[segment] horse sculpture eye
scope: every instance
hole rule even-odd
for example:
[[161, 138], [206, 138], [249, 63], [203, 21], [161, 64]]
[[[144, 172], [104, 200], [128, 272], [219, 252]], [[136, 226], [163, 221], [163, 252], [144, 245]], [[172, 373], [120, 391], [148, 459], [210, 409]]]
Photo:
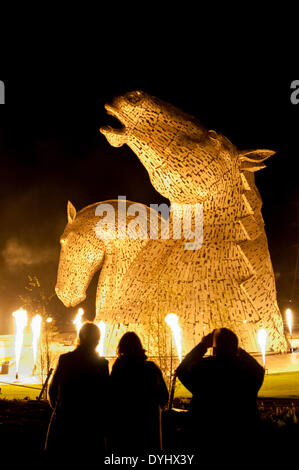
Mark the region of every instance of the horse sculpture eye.
[[216, 140], [218, 136], [216, 132], [212, 130], [209, 130], [209, 137]]
[[130, 93], [129, 93], [126, 98], [130, 103], [135, 104], [141, 100], [142, 98], [142, 92], [138, 91]]

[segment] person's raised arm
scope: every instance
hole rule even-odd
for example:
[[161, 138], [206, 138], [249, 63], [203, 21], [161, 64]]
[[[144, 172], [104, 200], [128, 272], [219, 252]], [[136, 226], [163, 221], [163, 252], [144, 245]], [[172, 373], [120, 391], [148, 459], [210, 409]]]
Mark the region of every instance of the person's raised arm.
[[214, 331], [207, 335], [202, 338], [201, 342], [190, 351], [185, 357], [181, 363], [176, 370], [176, 374], [179, 379], [186, 388], [192, 392], [194, 387], [194, 379], [195, 379], [193, 371], [195, 366], [199, 366], [200, 362], [207, 351], [207, 349], [213, 346], [213, 339]]

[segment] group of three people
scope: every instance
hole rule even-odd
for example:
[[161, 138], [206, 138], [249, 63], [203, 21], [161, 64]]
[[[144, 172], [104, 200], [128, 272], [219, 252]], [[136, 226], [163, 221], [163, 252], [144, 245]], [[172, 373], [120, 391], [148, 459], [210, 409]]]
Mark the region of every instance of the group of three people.
[[[46, 449], [50, 454], [69, 455], [76, 456], [88, 450], [99, 455], [110, 450], [122, 454], [143, 453], [162, 450], [161, 411], [168, 403], [168, 390], [161, 371], [155, 363], [148, 360], [139, 338], [134, 332], [125, 333], [118, 344], [118, 356], [109, 375], [108, 361], [97, 354], [96, 348], [100, 338], [100, 332], [97, 326], [87, 321], [80, 329], [78, 346], [71, 352], [61, 355], [49, 389], [49, 400], [53, 411], [47, 436]], [[242, 437], [244, 432], [253, 431], [258, 419], [256, 400], [258, 391], [262, 384], [264, 376], [264, 370], [253, 357], [238, 347], [238, 338], [233, 332], [225, 328], [221, 328], [204, 337], [201, 341], [184, 359], [176, 371], [176, 375], [192, 394], [187, 439], [188, 447], [195, 449], [201, 447], [206, 442], [225, 442], [227, 438]], [[213, 347], [213, 355], [204, 357], [209, 347]]]

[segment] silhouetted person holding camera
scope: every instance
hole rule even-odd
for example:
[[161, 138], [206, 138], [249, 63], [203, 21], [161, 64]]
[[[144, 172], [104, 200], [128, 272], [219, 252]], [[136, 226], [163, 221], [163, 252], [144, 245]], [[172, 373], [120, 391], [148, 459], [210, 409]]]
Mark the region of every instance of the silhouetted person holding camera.
[[[247, 447], [257, 439], [257, 434], [259, 417], [256, 399], [264, 378], [264, 369], [255, 359], [242, 349], [238, 347], [238, 338], [232, 331], [226, 328], [221, 328], [203, 337], [201, 341], [184, 359], [177, 370], [177, 375], [180, 380], [192, 394], [190, 409], [190, 446], [199, 449], [218, 449], [222, 447], [228, 452], [236, 449], [236, 445]], [[207, 350], [213, 346], [213, 355], [205, 357]]]
[[112, 450], [129, 455], [131, 451], [139, 454], [151, 450], [161, 450], [161, 408], [168, 403], [168, 391], [160, 369], [152, 361], [147, 361], [147, 357], [138, 336], [133, 332], [128, 332], [123, 335], [118, 344], [118, 357], [113, 366], [111, 374], [112, 404], [112, 419], [113, 427], [111, 431], [111, 440]]
[[49, 399], [53, 412], [49, 427], [46, 448], [50, 456], [59, 456], [59, 460], [76, 461], [83, 458], [87, 450], [89, 455], [98, 455], [105, 450], [105, 434], [106, 420], [105, 411], [107, 407], [109, 374], [108, 361], [97, 354], [96, 348], [100, 339], [100, 330], [94, 323], [85, 322], [79, 332], [79, 339], [77, 347], [73, 351], [61, 355], [49, 389]]

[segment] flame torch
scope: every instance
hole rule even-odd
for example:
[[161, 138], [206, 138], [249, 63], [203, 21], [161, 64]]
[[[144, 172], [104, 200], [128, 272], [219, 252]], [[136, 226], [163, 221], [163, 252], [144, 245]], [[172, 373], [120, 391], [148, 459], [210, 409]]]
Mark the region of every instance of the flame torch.
[[[182, 358], [182, 340], [181, 329], [179, 325], [178, 318], [179, 317], [175, 314], [171, 313], [167, 315], [166, 314], [165, 321], [171, 329], [173, 338], [174, 338], [174, 342], [176, 347], [178, 356], [179, 357], [179, 361], [181, 364]], [[174, 396], [176, 379], [176, 373], [173, 374], [168, 407], [169, 411], [172, 407], [173, 400]], [[172, 356], [172, 350], [171, 352], [171, 358]], [[172, 362], [171, 364], [171, 370], [172, 368]]]
[[[292, 310], [289, 308], [287, 308], [285, 314], [286, 312], [286, 320], [288, 327], [290, 335], [290, 339], [292, 340]], [[291, 345], [291, 352], [293, 352], [292, 342]]]
[[103, 356], [104, 352], [104, 345], [106, 329], [106, 325], [104, 321], [101, 320], [97, 325], [100, 330], [101, 334], [99, 343], [96, 349], [96, 350], [100, 356]]
[[24, 337], [24, 330], [27, 325], [28, 319], [27, 315], [27, 311], [22, 308], [21, 308], [11, 314], [14, 316], [15, 320], [16, 333], [15, 336], [15, 349], [16, 371], [16, 379], [18, 379], [19, 375], [19, 362], [20, 360], [23, 343]]
[[32, 345], [33, 353], [34, 365], [32, 374], [34, 375], [35, 370], [36, 366], [37, 356], [37, 352], [38, 344], [40, 336], [41, 328], [42, 317], [41, 316], [37, 314], [32, 318], [31, 325], [33, 337], [32, 338]]
[[82, 317], [84, 313], [84, 312], [83, 308], [79, 308], [76, 316], [74, 320], [73, 319], [73, 323], [76, 327], [77, 332], [77, 336], [79, 336], [79, 332], [83, 323], [82, 321]]
[[264, 367], [265, 369], [265, 355], [266, 351], [267, 335], [267, 331], [264, 329], [260, 329], [257, 333], [257, 339], [260, 350], [261, 350]]
[[166, 314], [165, 321], [171, 329], [174, 341], [179, 359], [180, 363], [182, 359], [182, 346], [181, 329], [179, 325], [178, 318], [177, 314], [171, 313], [167, 315]]

